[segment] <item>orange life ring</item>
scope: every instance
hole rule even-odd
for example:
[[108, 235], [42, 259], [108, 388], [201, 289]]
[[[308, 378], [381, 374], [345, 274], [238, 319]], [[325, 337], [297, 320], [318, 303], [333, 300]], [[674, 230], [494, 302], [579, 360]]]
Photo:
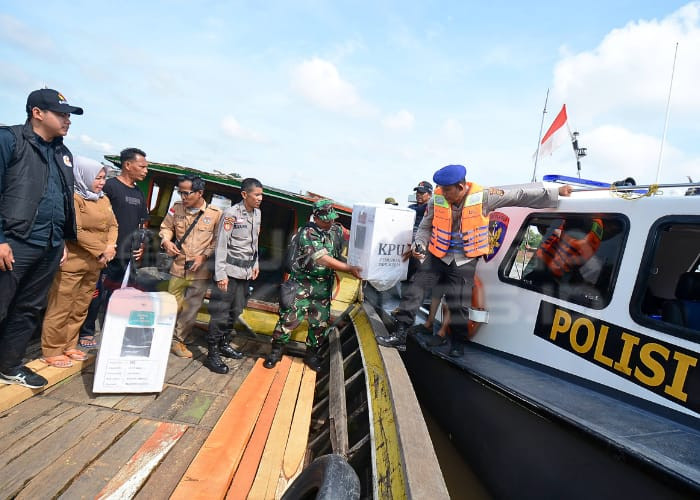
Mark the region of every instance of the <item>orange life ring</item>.
[[[485, 295], [482, 282], [476, 274], [474, 277], [474, 282], [472, 290], [471, 308], [485, 310]], [[469, 320], [468, 323], [468, 337], [471, 339], [477, 332], [481, 324], [481, 323]]]

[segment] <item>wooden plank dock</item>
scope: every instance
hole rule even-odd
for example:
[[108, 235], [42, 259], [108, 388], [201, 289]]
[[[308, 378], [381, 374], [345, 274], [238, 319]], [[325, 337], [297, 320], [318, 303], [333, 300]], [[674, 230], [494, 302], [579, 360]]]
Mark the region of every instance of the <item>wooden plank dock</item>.
[[95, 365], [86, 364], [81, 370], [64, 370], [50, 387], [17, 404], [8, 397], [22, 387], [1, 386], [8, 396], [4, 403], [0, 391], [0, 403], [11, 407], [0, 413], [0, 498], [169, 498], [211, 432], [252, 369], [263, 347], [254, 341], [239, 346], [250, 356], [240, 360], [227, 360], [231, 371], [225, 375], [214, 374], [201, 364], [207, 350], [200, 344], [193, 346], [194, 359], [180, 358], [170, 354], [164, 389], [160, 394], [120, 394], [98, 395], [91, 391]]

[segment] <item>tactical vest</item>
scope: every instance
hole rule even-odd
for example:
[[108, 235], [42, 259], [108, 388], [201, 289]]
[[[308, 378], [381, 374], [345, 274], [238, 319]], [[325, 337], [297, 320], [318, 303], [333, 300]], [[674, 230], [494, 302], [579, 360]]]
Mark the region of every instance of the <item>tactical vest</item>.
[[[24, 240], [30, 236], [40, 202], [45, 193], [48, 180], [48, 164], [36, 142], [37, 140], [29, 122], [25, 124], [5, 127], [15, 135], [15, 148], [12, 159], [6, 169], [3, 181], [3, 189], [0, 195], [0, 216], [5, 234]], [[63, 189], [65, 221], [64, 230], [64, 240], [75, 240], [77, 236], [73, 198], [74, 186], [74, 179], [72, 167], [72, 154], [62, 142], [55, 147], [55, 160], [60, 172], [59, 176]]]
[[429, 247], [429, 252], [440, 259], [449, 253], [462, 253], [469, 258], [475, 258], [487, 254], [489, 249], [488, 236], [489, 217], [483, 215], [483, 198], [484, 192], [481, 186], [475, 183], [467, 183], [468, 189], [461, 215], [461, 227], [453, 233], [452, 222], [452, 208], [442, 194], [442, 189], [438, 186], [433, 196], [433, 211], [432, 232]]

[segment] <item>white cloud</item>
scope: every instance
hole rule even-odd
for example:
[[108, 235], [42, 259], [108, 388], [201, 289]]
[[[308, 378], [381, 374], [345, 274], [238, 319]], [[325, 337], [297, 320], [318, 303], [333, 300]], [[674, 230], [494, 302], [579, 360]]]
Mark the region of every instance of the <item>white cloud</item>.
[[671, 103], [673, 119], [695, 122], [700, 108], [700, 94], [696, 89], [700, 76], [700, 67], [697, 63], [697, 55], [700, 51], [700, 3], [690, 3], [661, 20], [640, 20], [609, 32], [595, 49], [575, 54], [567, 54], [567, 49], [562, 50], [563, 58], [555, 67], [553, 95], [555, 102], [567, 102], [571, 111], [570, 116], [584, 123], [591, 123], [596, 117], [625, 114], [642, 125], [651, 126], [662, 122], [669, 88], [675, 44], [679, 42], [678, 55]]
[[409, 130], [413, 128], [415, 121], [413, 114], [406, 110], [401, 110], [396, 113], [392, 115], [385, 117], [382, 122], [384, 126], [389, 129], [396, 130]]
[[91, 149], [104, 153], [114, 153], [115, 149], [114, 146], [107, 142], [102, 142], [98, 141], [91, 137], [85, 134], [79, 135], [79, 139], [83, 144]]
[[292, 78], [292, 84], [295, 90], [311, 103], [320, 108], [353, 116], [362, 116], [372, 114], [374, 111], [372, 107], [361, 99], [353, 85], [343, 79], [335, 65], [328, 61], [315, 57], [301, 63], [294, 68]]
[[226, 135], [233, 138], [254, 142], [264, 142], [264, 138], [256, 132], [249, 129], [247, 129], [240, 125], [236, 118], [230, 115], [226, 115], [221, 121], [221, 128]]

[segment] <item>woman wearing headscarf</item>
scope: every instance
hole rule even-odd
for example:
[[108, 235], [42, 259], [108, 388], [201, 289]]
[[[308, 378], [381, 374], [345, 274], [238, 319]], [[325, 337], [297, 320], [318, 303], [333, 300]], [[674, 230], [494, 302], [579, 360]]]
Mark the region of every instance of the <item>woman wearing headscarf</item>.
[[60, 367], [72, 367], [72, 360], [81, 361], [87, 359], [87, 355], [82, 351], [76, 349], [80, 327], [84, 320], [93, 295], [100, 271], [115, 256], [118, 225], [109, 200], [102, 191], [106, 180], [106, 167], [94, 160], [78, 156], [74, 160], [74, 198], [77, 232], [77, 241], [66, 241], [67, 257], [54, 279], [50, 292], [42, 332], [42, 360], [51, 366]]

